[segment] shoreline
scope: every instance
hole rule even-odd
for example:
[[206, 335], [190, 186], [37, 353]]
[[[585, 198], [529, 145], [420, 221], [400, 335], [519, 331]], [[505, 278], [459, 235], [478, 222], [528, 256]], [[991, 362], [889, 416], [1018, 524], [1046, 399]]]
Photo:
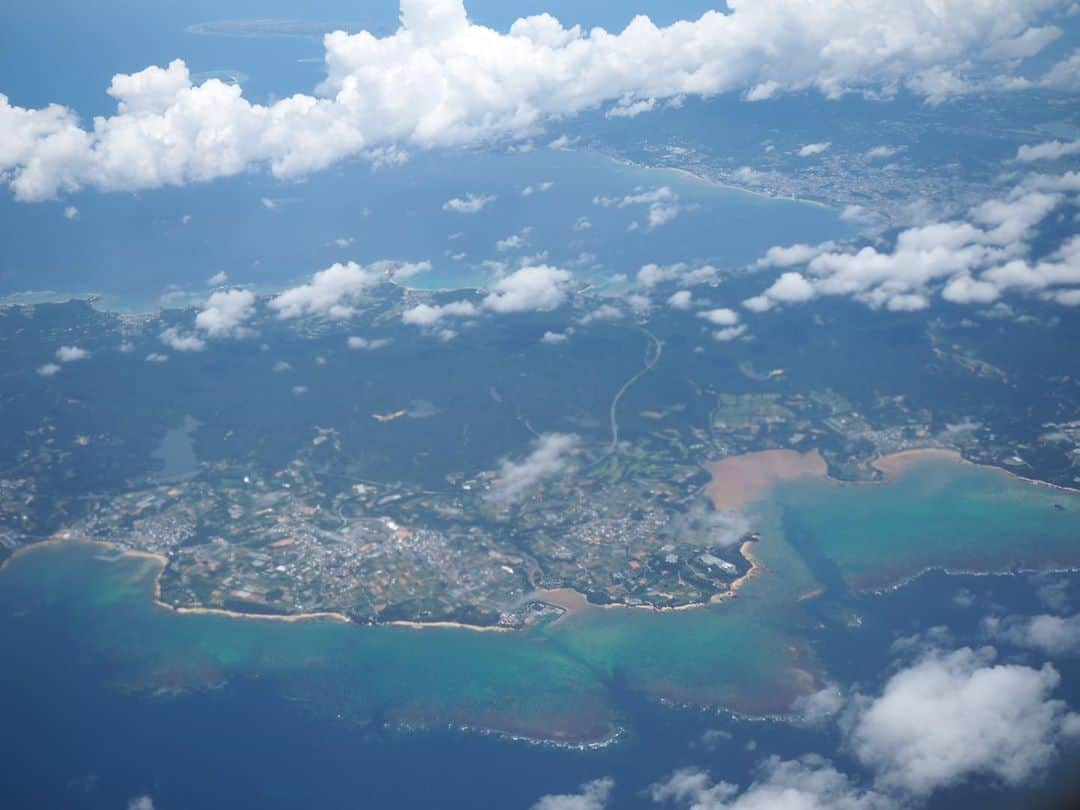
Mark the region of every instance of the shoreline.
[[750, 565], [749, 569], [741, 576], [732, 581], [728, 590], [714, 594], [706, 601], [690, 602], [682, 605], [668, 606], [641, 604], [634, 605], [615, 603], [600, 604], [589, 602], [586, 595], [570, 587], [536, 591], [534, 600], [564, 610], [551, 624], [556, 624], [571, 616], [598, 610], [635, 610], [659, 613], [672, 613], [704, 609], [727, 602], [735, 598], [740, 590], [749, 581], [764, 571], [765, 567], [753, 553], [753, 545], [760, 541], [746, 540], [741, 543], [739, 552]]
[[750, 195], [773, 202], [791, 202], [813, 206], [836, 212], [841, 211], [840, 206], [835, 206], [823, 201], [791, 196], [778, 196], [762, 191], [707, 177], [685, 167], [665, 165], [653, 165], [639, 162], [624, 156], [586, 147], [578, 151], [603, 157], [625, 167], [641, 171], [663, 171], [674, 172], [686, 178], [707, 186]]
[[[126, 548], [103, 540], [69, 537], [53, 537], [48, 539], [20, 546], [0, 566], [0, 575], [18, 557], [35, 550], [69, 544], [95, 546], [120, 556], [140, 558], [152, 561], [159, 566], [154, 576], [153, 601], [155, 606], [175, 614], [186, 615], [214, 615], [244, 620], [267, 621], [290, 623], [325, 620], [362, 627], [379, 628], [401, 628], [419, 631], [445, 629], [484, 633], [526, 633], [529, 627], [518, 628], [499, 625], [476, 625], [446, 620], [423, 621], [397, 620], [382, 622], [357, 622], [341, 612], [327, 611], [289, 614], [249, 613], [221, 608], [174, 606], [161, 599], [161, 578], [170, 559], [157, 552]], [[571, 588], [562, 588], [536, 592], [534, 601], [550, 605], [565, 611], [553, 623], [563, 620], [567, 616], [595, 609], [647, 610], [660, 613], [701, 609], [733, 599], [745, 582], [765, 568], [749, 551], [755, 541], [745, 541], [739, 551], [750, 564], [748, 571], [731, 583], [730, 590], [713, 595], [708, 601], [675, 606], [633, 605], [615, 603], [602, 605], [589, 602], [585, 595]]]

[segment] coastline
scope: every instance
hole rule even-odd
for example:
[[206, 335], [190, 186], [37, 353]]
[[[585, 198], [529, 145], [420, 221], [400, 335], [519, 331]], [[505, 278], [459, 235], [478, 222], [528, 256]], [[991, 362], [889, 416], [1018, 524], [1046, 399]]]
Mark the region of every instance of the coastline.
[[713, 595], [708, 600], [673, 606], [664, 606], [645, 604], [632, 605], [616, 603], [598, 604], [589, 602], [586, 595], [572, 588], [567, 587], [534, 592], [535, 600], [563, 610], [563, 614], [554, 620], [552, 624], [560, 622], [571, 616], [595, 610], [637, 610], [658, 613], [672, 613], [703, 609], [729, 601], [737, 596], [739, 590], [750, 580], [764, 571], [765, 567], [753, 553], [754, 540], [745, 540], [740, 546], [740, 554], [750, 563], [750, 567], [743, 575], [732, 581], [728, 590]]
[[613, 154], [600, 150], [587, 148], [578, 151], [601, 156], [620, 165], [638, 170], [674, 172], [703, 185], [751, 195], [766, 200], [776, 202], [792, 202], [814, 206], [832, 211], [840, 211], [839, 207], [831, 205], [823, 201], [791, 196], [782, 197], [704, 176], [684, 167], [645, 164], [624, 156]]

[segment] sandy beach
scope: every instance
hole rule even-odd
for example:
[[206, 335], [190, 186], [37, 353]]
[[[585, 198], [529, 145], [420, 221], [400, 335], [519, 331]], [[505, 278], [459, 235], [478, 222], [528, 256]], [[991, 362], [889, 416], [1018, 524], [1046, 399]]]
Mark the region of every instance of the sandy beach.
[[919, 449], [907, 450], [880, 457], [872, 462], [872, 466], [882, 473], [884, 484], [902, 477], [912, 467], [922, 462], [930, 460], [943, 460], [961, 463], [968, 463], [958, 451], [938, 448]]

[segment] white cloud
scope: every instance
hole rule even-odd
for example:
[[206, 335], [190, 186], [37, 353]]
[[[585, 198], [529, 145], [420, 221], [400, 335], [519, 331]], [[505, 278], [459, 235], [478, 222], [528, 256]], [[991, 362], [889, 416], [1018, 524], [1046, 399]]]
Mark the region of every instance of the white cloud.
[[516, 462], [507, 459], [502, 462], [498, 471], [497, 480], [487, 495], [487, 499], [495, 505], [508, 506], [523, 500], [538, 484], [567, 470], [571, 463], [571, 455], [581, 442], [578, 436], [571, 434], [548, 433], [542, 435], [534, 442], [533, 449], [523, 460]]
[[866, 157], [870, 159], [875, 159], [886, 158], [894, 156], [903, 150], [903, 147], [899, 147], [888, 145], [880, 145], [870, 148], [866, 153]]
[[66, 206], [63, 213], [65, 218], [69, 220], [75, 220], [79, 218], [79, 211], [77, 207], [73, 206]]
[[1067, 92], [1075, 92], [1075, 88], [1080, 85], [1080, 49], [1077, 49], [1068, 57], [1058, 62], [1042, 76], [1038, 83], [1044, 87], [1063, 90]]
[[1068, 656], [1080, 654], [1080, 614], [1068, 617], [1041, 614], [1029, 617], [1025, 616], [987, 617], [983, 622], [983, 630], [992, 638], [1015, 646], [1037, 651], [1050, 656]]
[[44, 377], [50, 377], [55, 375], [61, 371], [61, 366], [55, 363], [47, 363], [37, 368], [37, 374]]
[[546, 331], [540, 339], [543, 344], [556, 345], [564, 343], [569, 340], [569, 334], [565, 332], [558, 333], [550, 331]]
[[671, 308], [683, 310], [691, 308], [694, 304], [691, 292], [687, 290], [679, 290], [674, 293], [667, 299], [667, 303]]
[[750, 310], [762, 312], [779, 303], [793, 303], [827, 295], [847, 295], [873, 308], [901, 311], [924, 309], [937, 294], [954, 303], [987, 304], [1010, 290], [1039, 294], [1064, 305], [1080, 295], [1073, 292], [1080, 283], [1080, 237], [1073, 236], [1035, 263], [1027, 258], [1040, 225], [1061, 203], [1064, 189], [1080, 188], [1080, 174], [1059, 176], [1033, 175], [1022, 179], [1009, 193], [974, 206], [963, 219], [929, 223], [900, 231], [891, 250], [868, 246], [853, 252], [832, 248], [819, 252], [802, 246], [780, 249], [788, 252], [758, 261], [765, 263], [780, 262], [807, 263], [804, 273], [787, 272], [769, 289], [743, 303]]
[[527, 226], [517, 233], [497, 241], [495, 247], [498, 252], [506, 252], [520, 249], [528, 245], [528, 237], [532, 230], [532, 227]]
[[797, 699], [793, 705], [793, 709], [799, 716], [801, 723], [813, 727], [820, 726], [840, 713], [847, 704], [847, 697], [842, 690], [834, 684], [830, 684], [815, 692]]
[[797, 154], [801, 157], [807, 157], [819, 155], [827, 151], [831, 148], [831, 142], [818, 142], [816, 143], [806, 144], [799, 149]]
[[951, 279], [942, 290], [942, 297], [946, 300], [956, 303], [964, 304], [977, 303], [992, 303], [1000, 296], [1000, 292], [996, 286], [990, 282], [978, 281], [968, 274], [962, 274]]
[[222, 285], [227, 281], [228, 277], [227, 272], [221, 271], [212, 276], [207, 281], [208, 286], [218, 286]]
[[619, 100], [615, 105], [606, 111], [605, 117], [610, 118], [633, 118], [644, 113], [652, 111], [656, 105], [656, 99], [652, 98], [635, 100], [630, 96]]
[[388, 338], [383, 338], [371, 339], [358, 336], [351, 336], [347, 338], [347, 344], [350, 349], [372, 351], [382, 348], [391, 344], [392, 340]]
[[462, 214], [476, 214], [496, 199], [496, 195], [479, 195], [470, 193], [461, 198], [454, 198], [447, 200], [441, 208], [445, 211]]
[[647, 224], [649, 228], [656, 228], [668, 223], [677, 217], [682, 210], [679, 195], [668, 186], [664, 186], [649, 190], [638, 188], [632, 193], [621, 198], [601, 196], [594, 197], [593, 203], [605, 207], [648, 206]]
[[[20, 200], [40, 200], [86, 186], [109, 190], [131, 190], [204, 181], [267, 165], [276, 177], [299, 177], [356, 154], [378, 160], [402, 155], [401, 149], [464, 145], [535, 134], [545, 122], [613, 102], [625, 113], [638, 112], [661, 100], [743, 91], [751, 98], [812, 89], [834, 98], [848, 91], [886, 97], [902, 87], [935, 99], [990, 86], [1006, 89], [1031, 84], [1007, 79], [989, 85], [978, 77], [1010, 70], [1011, 61], [1046, 43], [1050, 30], [1036, 24], [1056, 0], [986, 0], [973, 7], [967, 2], [910, 3], [905, 0], [860, 1], [854, 10], [846, 0], [825, 0], [810, 4], [779, 0], [730, 3], [728, 14], [715, 11], [662, 28], [637, 15], [621, 34], [563, 26], [547, 13], [516, 20], [505, 34], [469, 21], [461, 0], [401, 0], [401, 28], [387, 36], [337, 31], [324, 37], [326, 77], [313, 94], [295, 94], [266, 105], [249, 102], [240, 86], [213, 79], [194, 85], [183, 61], [114, 77], [108, 91], [117, 103], [116, 115], [98, 117], [84, 130], [74, 112], [57, 104], [39, 109], [19, 108], [0, 96], [0, 170]], [[1080, 55], [1052, 68], [1040, 81], [1046, 86], [1075, 87]]]
[[1069, 715], [1064, 702], [1050, 698], [1061, 678], [1049, 663], [1040, 669], [1017, 665], [995, 664], [993, 648], [978, 650], [964, 648], [948, 653], [933, 651], [891, 677], [878, 698], [857, 697], [846, 724], [847, 745], [859, 761], [875, 771], [877, 787], [922, 796], [972, 778], [992, 778], [1010, 785], [1020, 785], [1042, 772], [1054, 759]]
[[1019, 148], [1015, 160], [1022, 162], [1033, 162], [1045, 160], [1056, 160], [1069, 156], [1080, 154], [1080, 140], [1072, 141], [1067, 143], [1055, 140], [1040, 143], [1033, 146], [1024, 145]]
[[244, 325], [255, 313], [255, 294], [249, 290], [234, 289], [217, 291], [211, 294], [195, 318], [195, 327], [210, 338], [239, 338], [248, 336], [253, 333]]
[[550, 190], [555, 184], [551, 181], [545, 181], [533, 185], [529, 185], [523, 188], [521, 192], [521, 196], [531, 196], [537, 193], [542, 193]]
[[731, 326], [737, 324], [740, 320], [738, 313], [731, 309], [727, 308], [716, 308], [698, 313], [700, 317], [717, 326]]
[[614, 781], [608, 777], [591, 781], [581, 785], [579, 794], [566, 794], [548, 795], [541, 798], [532, 806], [531, 810], [604, 810], [608, 805], [609, 799], [614, 786]]
[[304, 316], [318, 316], [339, 319], [351, 317], [367, 292], [381, 281], [384, 274], [375, 266], [362, 267], [353, 261], [345, 264], [337, 263], [314, 274], [310, 282], [284, 291], [270, 300], [269, 305], [281, 319], [297, 318]]
[[641, 267], [637, 274], [636, 279], [639, 286], [650, 288], [669, 281], [678, 281], [681, 285], [690, 286], [716, 282], [719, 277], [717, 269], [710, 265], [703, 265], [695, 268], [683, 263], [677, 263], [669, 265], [648, 264]]
[[828, 761], [818, 756], [809, 755], [796, 760], [783, 760], [774, 756], [760, 763], [756, 780], [742, 791], [735, 785], [724, 782], [714, 782], [704, 770], [682, 769], [672, 774], [666, 781], [654, 784], [649, 789], [649, 796], [658, 804], [674, 803], [692, 810], [891, 810], [899, 807], [897, 802], [879, 793], [858, 788]]
[[557, 308], [565, 302], [568, 287], [573, 275], [564, 270], [544, 265], [525, 267], [495, 282], [483, 302], [484, 307], [495, 312], [504, 313], [534, 310], [549, 311]]
[[625, 317], [624, 311], [609, 303], [605, 303], [600, 305], [593, 310], [581, 317], [579, 322], [584, 325], [597, 321], [610, 321], [619, 320]]
[[746, 325], [738, 325], [725, 328], [713, 332], [713, 338], [719, 342], [729, 342], [736, 339], [746, 333], [747, 329]]
[[154, 804], [150, 796], [144, 795], [143, 795], [130, 799], [127, 806], [127, 810], [154, 810]]
[[431, 327], [450, 317], [475, 317], [479, 311], [472, 302], [465, 300], [460, 300], [441, 305], [419, 304], [403, 312], [402, 321], [407, 324], [425, 327]]
[[[816, 293], [815, 288], [800, 274], [796, 272], [786, 272], [781, 275], [761, 296], [746, 300], [743, 305], [752, 310], [758, 311], [769, 308], [776, 303], [795, 303], [807, 301], [814, 297]], [[768, 305], [758, 305], [759, 298], [764, 298]]]
[[64, 345], [57, 349], [55, 354], [57, 359], [62, 363], [68, 363], [90, 358], [90, 352], [77, 346], [70, 346]]
[[756, 261], [752, 266], [757, 269], [770, 268], [785, 268], [806, 263], [821, 254], [835, 248], [835, 244], [829, 241], [815, 245], [798, 243], [787, 246], [776, 246], [769, 248], [764, 256]]
[[165, 354], [156, 352], [150, 352], [145, 358], [145, 362], [150, 363], [163, 363], [168, 361], [169, 356]]
[[206, 347], [205, 341], [193, 333], [185, 333], [178, 327], [173, 326], [165, 329], [160, 335], [160, 340], [175, 351], [186, 352], [198, 352], [203, 351]]
[[592, 222], [586, 217], [581, 215], [572, 226], [572, 230], [580, 233], [588, 230], [592, 228]]

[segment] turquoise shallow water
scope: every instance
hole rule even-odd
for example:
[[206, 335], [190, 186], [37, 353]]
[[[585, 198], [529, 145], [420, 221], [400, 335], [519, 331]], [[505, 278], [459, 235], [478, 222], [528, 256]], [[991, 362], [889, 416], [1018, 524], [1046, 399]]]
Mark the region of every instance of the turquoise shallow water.
[[809, 539], [814, 548], [832, 562], [850, 586], [857, 589], [888, 587], [929, 567], [992, 572], [1026, 569], [1038, 570], [1073, 567], [1080, 561], [1080, 493], [1030, 483], [999, 469], [959, 463], [945, 459], [925, 459], [890, 484], [839, 484], [828, 481], [801, 481], [777, 488], [773, 504], [783, 510], [785, 521]]
[[[0, 576], [0, 619], [40, 611], [58, 612], [71, 630], [69, 638], [41, 642], [74, 645], [72, 653], [104, 661], [116, 688], [151, 692], [200, 690], [239, 678], [258, 678], [293, 698], [362, 723], [377, 718], [408, 725], [465, 724], [529, 737], [569, 741], [595, 741], [607, 738], [621, 723], [615, 693], [626, 688], [649, 697], [724, 707], [753, 715], [783, 713], [797, 694], [813, 688], [830, 674], [810, 643], [822, 600], [801, 598], [826, 583], [830, 564], [855, 588], [886, 585], [934, 565], [993, 571], [1016, 567], [1065, 567], [1080, 564], [1080, 496], [1030, 484], [996, 470], [937, 460], [915, 466], [893, 484], [852, 486], [807, 479], [778, 488], [772, 499], [759, 505], [762, 538], [753, 551], [763, 569], [729, 602], [703, 609], [664, 613], [594, 608], [528, 633], [482, 633], [465, 630], [362, 627], [322, 619], [288, 623], [202, 614], [177, 614], [152, 603], [158, 561], [145, 557], [121, 556], [97, 546], [53, 543], [13, 558]], [[847, 594], [831, 592], [825, 598], [843, 607]], [[784, 536], [797, 529], [798, 544]]]

